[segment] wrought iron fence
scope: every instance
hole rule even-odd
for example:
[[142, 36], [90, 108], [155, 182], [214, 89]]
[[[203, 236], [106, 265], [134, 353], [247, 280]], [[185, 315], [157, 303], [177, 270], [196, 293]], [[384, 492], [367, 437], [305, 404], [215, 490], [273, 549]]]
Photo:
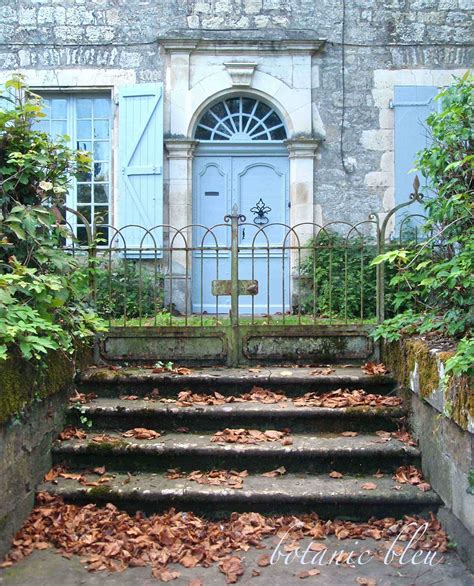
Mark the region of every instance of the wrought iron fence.
[[[371, 214], [368, 219], [355, 224], [335, 221], [320, 225], [311, 221], [292, 226], [281, 223], [261, 225], [249, 222], [235, 209], [215, 226], [191, 225], [179, 228], [163, 224], [150, 229], [134, 225], [118, 228], [98, 223], [92, 226], [77, 211], [66, 208], [67, 213], [77, 216], [85, 229], [85, 242], [72, 241], [67, 245], [73, 254], [81, 254], [91, 267], [91, 295], [99, 313], [112, 326], [197, 326], [204, 327], [245, 324], [271, 325], [362, 324], [382, 322], [386, 312], [387, 270], [384, 264], [371, 265], [372, 260], [392, 246], [416, 241], [420, 238], [419, 225], [424, 219], [418, 214], [402, 216], [402, 211], [423, 197], [416, 182], [411, 199], [385, 214]], [[101, 233], [108, 233], [108, 242], [102, 242], [95, 237]]]

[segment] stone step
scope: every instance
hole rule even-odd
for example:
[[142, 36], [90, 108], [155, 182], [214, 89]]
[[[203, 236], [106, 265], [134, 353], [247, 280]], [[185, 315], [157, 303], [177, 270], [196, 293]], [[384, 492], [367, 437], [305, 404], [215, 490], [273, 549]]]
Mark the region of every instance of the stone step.
[[211, 393], [215, 391], [225, 395], [247, 393], [254, 385], [274, 391], [283, 391], [290, 396], [297, 396], [309, 392], [321, 393], [340, 388], [363, 389], [369, 392], [384, 394], [394, 392], [396, 382], [392, 377], [385, 375], [365, 375], [359, 367], [342, 368], [336, 365], [332, 374], [313, 374], [319, 370], [315, 367], [302, 367], [298, 368], [284, 367], [236, 368], [195, 368], [188, 374], [176, 374], [168, 371], [155, 373], [151, 369], [135, 367], [93, 367], [86, 370], [77, 377], [78, 387], [85, 392], [93, 392], [101, 396], [117, 396], [123, 394], [145, 395], [157, 388], [162, 396], [171, 396], [182, 390], [186, 389], [201, 393]]
[[[415, 486], [405, 484], [396, 489], [396, 483], [389, 474], [380, 479], [368, 476], [332, 478], [327, 475], [289, 474], [273, 478], [252, 474], [246, 477], [242, 489], [201, 484], [185, 479], [168, 480], [164, 474], [141, 473], [132, 475], [116, 474], [106, 483], [91, 487], [83, 486], [76, 480], [59, 478], [53, 482], [45, 483], [38, 488], [61, 496], [70, 502], [82, 503], [93, 502], [101, 505], [111, 502], [122, 509], [154, 513], [172, 507], [181, 510], [190, 510], [215, 517], [224, 516], [234, 511], [254, 511], [277, 514], [315, 512], [322, 518], [346, 517], [356, 520], [366, 520], [372, 516], [382, 517], [393, 516], [398, 518], [404, 515], [436, 511], [441, 500], [433, 491], [423, 492]], [[85, 479], [96, 484], [99, 477], [94, 474], [88, 474]], [[362, 488], [365, 483], [376, 485], [375, 489], [369, 490]]]
[[332, 432], [392, 430], [397, 429], [397, 421], [406, 414], [402, 406], [361, 406], [334, 408], [307, 406], [298, 406], [288, 400], [275, 403], [264, 403], [251, 401], [226, 403], [221, 405], [194, 404], [187, 406], [178, 406], [173, 403], [151, 400], [126, 400], [100, 397], [78, 408], [73, 406], [69, 408], [68, 421], [74, 425], [78, 425], [80, 416], [85, 416], [92, 422], [93, 428], [125, 430], [135, 427], [142, 427], [159, 431], [187, 428], [193, 431], [216, 431], [227, 428], [278, 429], [288, 427], [294, 432], [334, 431]]
[[167, 433], [157, 439], [143, 440], [124, 438], [119, 432], [107, 432], [107, 441], [93, 442], [94, 432], [89, 432], [86, 439], [57, 442], [53, 449], [54, 463], [63, 463], [69, 467], [84, 468], [105, 465], [110, 469], [128, 472], [165, 470], [171, 468], [208, 470], [213, 469], [244, 469], [263, 472], [283, 466], [290, 472], [327, 472], [334, 470], [341, 472], [372, 473], [380, 469], [385, 472], [389, 472], [404, 464], [419, 464], [419, 449], [392, 438], [387, 441], [375, 434], [361, 434], [354, 437], [346, 437], [336, 433], [292, 434], [292, 445], [283, 445], [278, 441], [253, 444], [211, 442], [211, 434], [179, 433]]

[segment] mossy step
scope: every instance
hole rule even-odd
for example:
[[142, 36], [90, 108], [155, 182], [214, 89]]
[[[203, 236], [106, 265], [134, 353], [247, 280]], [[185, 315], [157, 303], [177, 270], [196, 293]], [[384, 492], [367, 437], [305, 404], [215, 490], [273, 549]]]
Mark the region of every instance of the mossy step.
[[288, 395], [297, 396], [309, 392], [321, 393], [340, 388], [363, 389], [369, 392], [384, 394], [392, 392], [396, 385], [395, 379], [386, 375], [365, 375], [360, 368], [352, 367], [348, 368], [334, 367], [332, 374], [313, 374], [319, 370], [315, 368], [262, 367], [258, 368], [195, 368], [188, 374], [181, 375], [169, 371], [154, 373], [152, 369], [133, 367], [92, 367], [81, 373], [76, 379], [81, 390], [94, 392], [103, 396], [117, 396], [122, 393], [141, 395], [146, 394], [157, 388], [163, 396], [175, 394], [185, 388], [198, 392], [210, 393], [217, 391], [225, 395], [249, 392], [254, 385], [274, 391], [285, 391]]
[[[121, 508], [133, 511], [157, 512], [170, 507], [216, 516], [225, 515], [233, 511], [256, 511], [281, 514], [285, 512], [297, 513], [315, 511], [323, 518], [328, 517], [347, 516], [359, 520], [365, 520], [372, 516], [397, 516], [437, 510], [440, 500], [434, 491], [423, 492], [414, 486], [402, 485], [395, 489], [396, 484], [389, 474], [377, 479], [372, 476], [355, 477], [345, 476], [340, 479], [333, 479], [327, 475], [289, 474], [274, 478], [267, 478], [260, 475], [251, 474], [245, 478], [242, 489], [219, 486], [204, 485], [184, 479], [173, 480], [165, 478], [164, 474], [150, 474], [143, 473], [134, 475], [116, 474], [108, 482], [96, 487], [87, 487], [74, 480], [59, 478], [53, 483], [45, 483], [38, 488], [59, 495], [71, 502], [92, 502], [101, 505], [110, 501]], [[87, 475], [87, 481], [97, 482], [98, 475]], [[372, 490], [361, 488], [367, 483], [377, 486]]]
[[78, 424], [80, 416], [85, 416], [91, 421], [94, 428], [125, 430], [135, 427], [143, 427], [160, 431], [186, 427], [194, 431], [215, 431], [228, 427], [265, 429], [289, 427], [293, 432], [328, 431], [363, 431], [394, 430], [398, 420], [406, 414], [405, 409], [399, 406], [392, 407], [360, 406], [337, 408], [298, 406], [289, 401], [271, 404], [256, 402], [239, 402], [216, 405], [195, 404], [188, 406], [178, 406], [172, 403], [148, 400], [123, 400], [112, 398], [97, 398], [90, 403], [69, 409], [68, 420], [74, 425]]
[[159, 438], [151, 440], [126, 439], [119, 433], [107, 433], [111, 441], [97, 443], [92, 440], [94, 433], [89, 433], [86, 439], [57, 442], [53, 448], [54, 462], [83, 468], [104, 465], [111, 469], [133, 472], [142, 470], [155, 471], [171, 468], [196, 469], [210, 469], [215, 468], [232, 469], [236, 468], [263, 471], [283, 466], [290, 472], [322, 472], [334, 470], [341, 472], [369, 473], [380, 469], [390, 471], [403, 464], [417, 464], [420, 456], [419, 450], [395, 439], [385, 441], [376, 434], [363, 434], [353, 437], [345, 437], [336, 433], [292, 434], [292, 445], [283, 445], [279, 442], [264, 442], [256, 444], [224, 443], [211, 442], [211, 434], [197, 434], [167, 433]]

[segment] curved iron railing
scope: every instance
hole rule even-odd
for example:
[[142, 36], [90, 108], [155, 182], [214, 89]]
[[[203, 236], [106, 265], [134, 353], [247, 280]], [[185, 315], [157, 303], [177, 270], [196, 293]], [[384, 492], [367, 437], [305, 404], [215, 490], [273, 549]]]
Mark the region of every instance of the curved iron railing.
[[[371, 261], [395, 242], [417, 242], [420, 236], [413, 222], [421, 222], [425, 219], [419, 213], [400, 217], [400, 212], [412, 204], [423, 200], [416, 177], [410, 200], [395, 207], [387, 213], [371, 213], [367, 219], [354, 224], [344, 221], [333, 221], [323, 224], [304, 222], [291, 226], [284, 223], [257, 224], [248, 221], [235, 207], [219, 224], [208, 226], [193, 224], [178, 228], [165, 224], [147, 228], [135, 224], [117, 228], [108, 224], [97, 223], [92, 226], [83, 215], [68, 207], [65, 212], [76, 217], [85, 228], [86, 238], [84, 242], [71, 241], [66, 246], [74, 253], [86, 254], [91, 270], [91, 295], [100, 313], [113, 325], [181, 325], [214, 326], [224, 321], [280, 325], [290, 324], [299, 325], [322, 323], [380, 323], [385, 318], [386, 272], [384, 263], [371, 267]], [[107, 244], [96, 240], [96, 235], [105, 231], [110, 236]]]

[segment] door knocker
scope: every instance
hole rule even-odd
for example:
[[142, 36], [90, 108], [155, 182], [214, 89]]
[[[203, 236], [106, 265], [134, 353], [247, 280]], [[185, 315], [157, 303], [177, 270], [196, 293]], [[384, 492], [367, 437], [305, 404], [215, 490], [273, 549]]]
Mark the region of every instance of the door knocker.
[[269, 219], [267, 216], [268, 213], [271, 212], [271, 208], [266, 205], [261, 198], [256, 204], [256, 205], [249, 210], [255, 215], [253, 221], [256, 225], [263, 226], [269, 223]]

